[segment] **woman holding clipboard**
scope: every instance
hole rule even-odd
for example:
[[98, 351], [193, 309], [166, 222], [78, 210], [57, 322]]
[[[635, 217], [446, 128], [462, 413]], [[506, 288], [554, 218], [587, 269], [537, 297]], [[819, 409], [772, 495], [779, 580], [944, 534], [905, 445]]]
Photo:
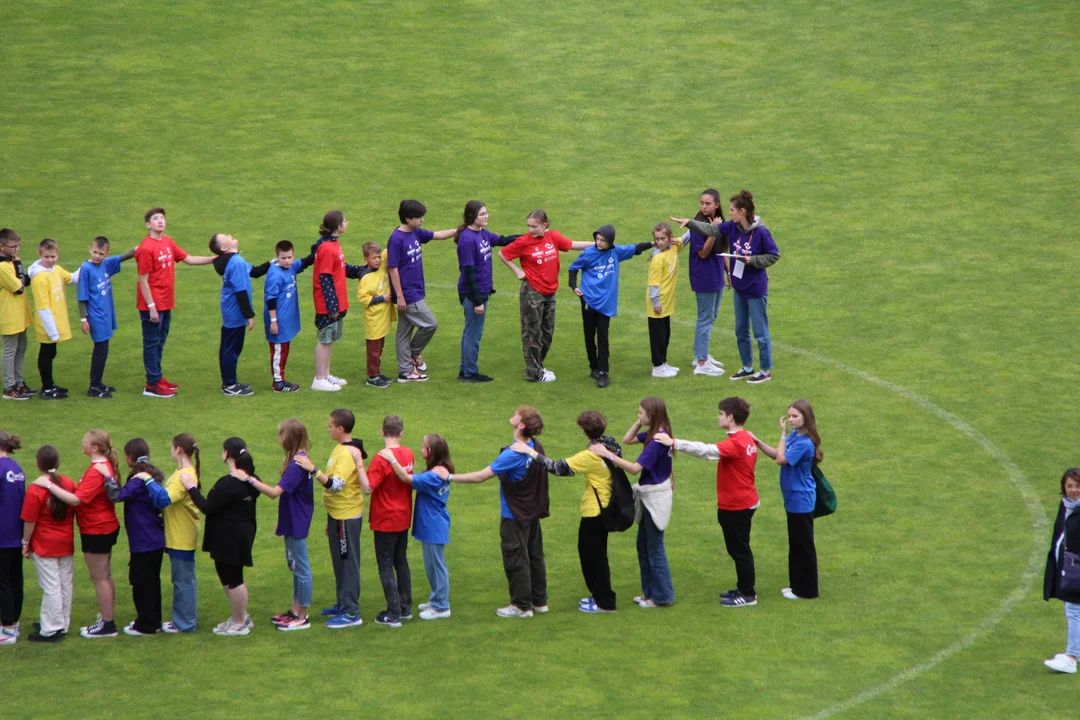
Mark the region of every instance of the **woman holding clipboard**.
[[[730, 277], [734, 297], [735, 331], [742, 367], [739, 371], [730, 376], [731, 381], [745, 379], [753, 385], [771, 380], [772, 357], [767, 312], [768, 275], [765, 269], [779, 261], [779, 251], [769, 231], [755, 214], [753, 196], [748, 190], [741, 190], [739, 194], [731, 197], [729, 208], [730, 220], [714, 224], [696, 220], [670, 218], [675, 222], [701, 235], [726, 238], [732, 252], [723, 254], [731, 260]], [[755, 373], [750, 338], [750, 325], [759, 350], [759, 368]]]

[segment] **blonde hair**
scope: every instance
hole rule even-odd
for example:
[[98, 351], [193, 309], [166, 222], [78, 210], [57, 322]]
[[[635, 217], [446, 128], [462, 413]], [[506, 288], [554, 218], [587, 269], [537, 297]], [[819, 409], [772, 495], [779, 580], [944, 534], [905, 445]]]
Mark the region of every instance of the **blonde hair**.
[[115, 474], [119, 465], [119, 460], [118, 455], [111, 445], [111, 438], [109, 433], [104, 430], [91, 430], [84, 435], [82, 441], [84, 445], [95, 447], [103, 454], [110, 463]]

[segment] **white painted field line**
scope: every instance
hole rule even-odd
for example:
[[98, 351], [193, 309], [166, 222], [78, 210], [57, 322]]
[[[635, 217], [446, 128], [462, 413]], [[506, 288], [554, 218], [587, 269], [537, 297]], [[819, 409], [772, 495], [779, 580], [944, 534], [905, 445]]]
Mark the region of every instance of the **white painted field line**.
[[[1009, 457], [988, 438], [956, 415], [938, 406], [928, 399], [906, 388], [839, 361], [784, 343], [773, 341], [774, 348], [835, 368], [904, 398], [918, 407], [933, 414], [976, 444], [1003, 468], [1010, 481], [1020, 494], [1027, 509], [1031, 525], [1033, 550], [1019, 583], [1001, 602], [995, 610], [981, 620], [974, 630], [934, 654], [926, 660], [909, 667], [883, 683], [867, 689], [846, 700], [834, 704], [807, 718], [824, 719], [843, 713], [855, 707], [875, 699], [939, 665], [952, 656], [968, 648], [1002, 621], [1022, 600], [1043, 567], [1041, 548], [1043, 531], [1048, 523], [1046, 513], [1037, 495], [1023, 473]], [[428, 284], [432, 287], [456, 290], [456, 285]], [[559, 300], [559, 305], [576, 306], [580, 303], [569, 300]], [[621, 314], [645, 318], [645, 313], [630, 311]], [[695, 322], [679, 319], [677, 323], [693, 327]], [[730, 328], [714, 326], [714, 330], [731, 332]]]

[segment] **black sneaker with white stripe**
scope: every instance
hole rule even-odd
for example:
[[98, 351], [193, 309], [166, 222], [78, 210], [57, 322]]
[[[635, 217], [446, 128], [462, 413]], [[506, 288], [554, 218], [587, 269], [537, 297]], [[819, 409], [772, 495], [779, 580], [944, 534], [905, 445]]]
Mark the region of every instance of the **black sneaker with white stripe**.
[[745, 595], [740, 592], [736, 592], [734, 595], [721, 599], [721, 605], [725, 607], [736, 607], [753, 606], [757, 604], [757, 600], [756, 595]]
[[254, 391], [249, 386], [238, 383], [230, 386], [223, 386], [222, 391], [225, 396], [249, 396], [254, 394]]
[[741, 369], [729, 377], [729, 380], [733, 381], [746, 379], [752, 377], [755, 373], [754, 369], [749, 370]]
[[80, 628], [80, 636], [91, 639], [113, 637], [117, 636], [117, 629], [114, 621], [105, 622], [100, 620], [91, 626]]

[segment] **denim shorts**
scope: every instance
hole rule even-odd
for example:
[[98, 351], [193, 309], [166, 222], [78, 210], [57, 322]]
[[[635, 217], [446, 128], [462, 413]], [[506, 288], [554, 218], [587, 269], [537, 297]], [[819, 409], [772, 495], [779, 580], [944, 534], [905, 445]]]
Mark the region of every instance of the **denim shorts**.
[[324, 344], [330, 344], [341, 340], [343, 336], [343, 319], [339, 319], [318, 330], [318, 342]]

